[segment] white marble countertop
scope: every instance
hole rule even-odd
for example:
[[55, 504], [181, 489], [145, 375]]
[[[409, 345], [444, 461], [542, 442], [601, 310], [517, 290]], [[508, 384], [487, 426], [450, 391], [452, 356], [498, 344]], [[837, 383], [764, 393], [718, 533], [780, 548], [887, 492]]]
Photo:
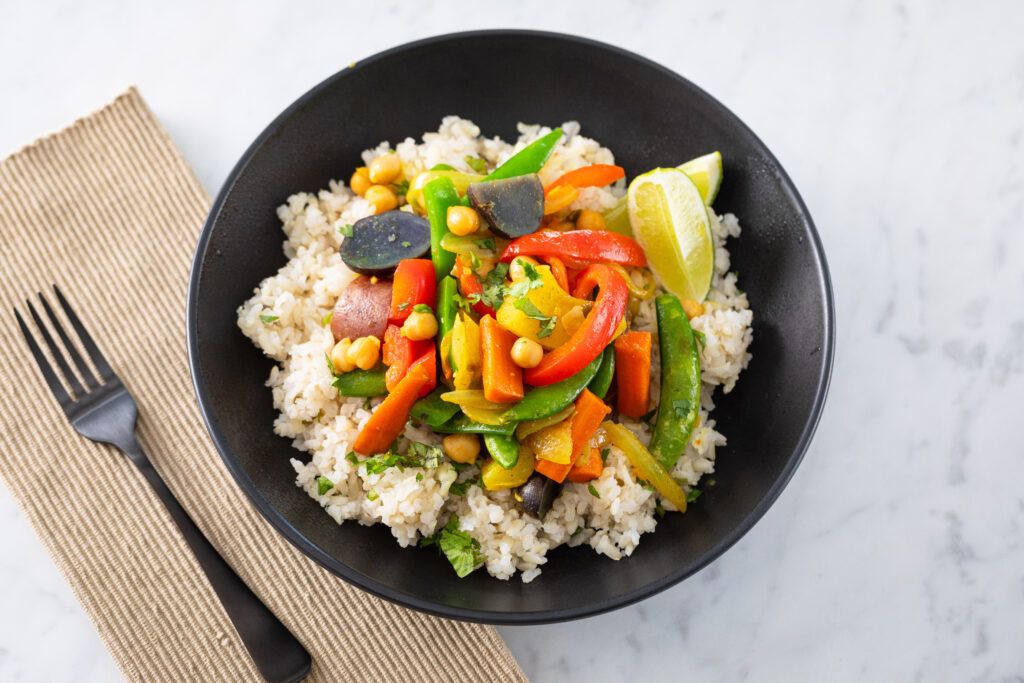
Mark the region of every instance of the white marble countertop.
[[[8, 3], [0, 27], [0, 157], [102, 105], [134, 82], [213, 194], [239, 155], [269, 120], [303, 91], [348, 63], [407, 40], [457, 30], [503, 26], [575, 32], [637, 51], [687, 76], [739, 114], [774, 151], [802, 192], [821, 233], [835, 281], [839, 342], [831, 392], [816, 438], [792, 482], [762, 521], [731, 550], [699, 574], [655, 598], [607, 615], [562, 625], [500, 629], [525, 671], [534, 681], [669, 680], [1018, 680], [1024, 671], [1024, 422], [1019, 415], [1024, 399], [1024, 42], [1024, 5], [1014, 2], [800, 3], [685, 3], [525, 2], [452, 6], [420, 2], [320, 3], [152, 3]], [[0, 493], [0, 681], [110, 681], [120, 676], [97, 635], [5, 490]]]

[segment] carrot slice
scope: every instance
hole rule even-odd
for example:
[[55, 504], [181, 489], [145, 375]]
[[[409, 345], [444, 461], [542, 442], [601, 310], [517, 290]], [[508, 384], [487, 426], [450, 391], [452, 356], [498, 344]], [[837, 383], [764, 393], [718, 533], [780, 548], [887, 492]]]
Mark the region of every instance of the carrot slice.
[[573, 466], [568, 475], [569, 481], [579, 483], [589, 481], [597, 478], [601, 476], [604, 467], [601, 455], [599, 449], [595, 447], [590, 449], [589, 455], [581, 457]]
[[429, 380], [429, 375], [425, 364], [418, 363], [413, 365], [394, 389], [375, 410], [358, 435], [353, 446], [353, 450], [364, 455], [371, 455], [384, 452], [403, 431], [413, 405], [419, 397], [419, 393]]
[[538, 459], [534, 469], [551, 479], [558, 482], [563, 482], [573, 466], [574, 462], [580, 458], [600, 424], [612, 410], [594, 394], [588, 390], [584, 389], [575, 402], [576, 411], [573, 416], [572, 429], [573, 457], [569, 464], [560, 464], [545, 460]]
[[484, 396], [487, 400], [497, 403], [513, 403], [522, 399], [524, 395], [523, 370], [512, 361], [511, 350], [517, 336], [499, 326], [495, 318], [489, 315], [480, 319], [480, 327], [482, 354], [482, 376]]
[[647, 413], [650, 399], [650, 383], [652, 338], [650, 332], [630, 331], [619, 336], [614, 342], [615, 358], [615, 369], [618, 395], [617, 406], [620, 413], [633, 418], [638, 418]]

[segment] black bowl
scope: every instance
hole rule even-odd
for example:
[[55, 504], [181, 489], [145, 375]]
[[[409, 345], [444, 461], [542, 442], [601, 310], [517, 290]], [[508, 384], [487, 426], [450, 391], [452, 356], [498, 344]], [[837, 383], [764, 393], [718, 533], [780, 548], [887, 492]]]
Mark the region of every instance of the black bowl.
[[[693, 84], [653, 62], [605, 44], [558, 34], [501, 30], [441, 36], [394, 48], [343, 70], [306, 93], [267, 127], [234, 168], [212, 207], [195, 251], [188, 301], [189, 356], [196, 393], [209, 430], [230, 472], [266, 519], [308, 556], [357, 587], [409, 607], [450, 618], [504, 624], [552, 622], [596, 614], [640, 600], [672, 585], [711, 562], [750, 529], [782, 491], [807, 448], [824, 403], [833, 356], [833, 302], [825, 258], [812, 221], [794, 186], [769, 151], [737, 117]], [[732, 394], [718, 397], [715, 418], [730, 443], [719, 450], [714, 484], [685, 515], [669, 514], [629, 558], [614, 562], [587, 549], [556, 549], [534, 582], [498, 581], [480, 570], [461, 580], [434, 548], [401, 549], [385, 526], [338, 525], [295, 484], [289, 458], [302, 455], [271, 431], [274, 411], [265, 381], [272, 364], [238, 331], [235, 311], [258, 283], [285, 263], [276, 208], [294, 191], [322, 189], [331, 178], [348, 178], [363, 148], [436, 129], [442, 116], [455, 113], [474, 120], [486, 135], [514, 139], [518, 120], [555, 125], [572, 118], [581, 122], [584, 134], [608, 146], [631, 178], [656, 166], [670, 166], [716, 149], [724, 158], [724, 183], [714, 208], [738, 214], [745, 232], [729, 246], [754, 313], [753, 360]]]

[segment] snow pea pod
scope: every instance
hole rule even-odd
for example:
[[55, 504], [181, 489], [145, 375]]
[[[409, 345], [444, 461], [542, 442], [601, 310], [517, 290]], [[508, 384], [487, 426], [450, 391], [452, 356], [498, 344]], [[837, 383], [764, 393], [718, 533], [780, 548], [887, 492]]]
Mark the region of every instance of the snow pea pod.
[[[455, 416], [440, 426], [434, 427], [434, 431], [445, 434], [456, 433], [510, 435], [514, 433], [517, 423], [513, 422], [499, 425], [489, 425], [474, 421], [469, 418], [462, 412], [458, 412]], [[457, 408], [457, 404], [450, 404]]]
[[548, 159], [562, 136], [562, 128], [557, 128], [530, 144], [514, 155], [484, 178], [485, 181], [501, 179], [537, 173]]
[[439, 386], [426, 396], [416, 401], [410, 413], [410, 417], [418, 420], [436, 429], [450, 420], [459, 410], [459, 406], [441, 399], [441, 394], [449, 391], [448, 386]]
[[458, 283], [453, 277], [446, 275], [441, 280], [438, 286], [436, 308], [438, 324], [438, 332], [436, 336], [438, 340], [443, 339], [446, 334], [451, 331], [454, 325], [458, 308], [455, 297], [458, 292]]
[[427, 182], [423, 189], [423, 199], [430, 225], [431, 258], [433, 262], [436, 277], [440, 279], [450, 274], [455, 262], [455, 254], [444, 249], [440, 245], [441, 240], [449, 231], [447, 225], [447, 209], [452, 206], [461, 205], [461, 200], [454, 183], [450, 178], [443, 176]]
[[678, 298], [671, 294], [663, 294], [655, 299], [661, 359], [661, 394], [656, 423], [649, 448], [650, 452], [667, 471], [671, 471], [688, 444], [699, 414], [701, 382], [700, 359], [692, 328]]
[[588, 389], [599, 398], [604, 399], [609, 389], [614, 376], [615, 366], [615, 357], [613, 344], [609, 344], [605, 349], [601, 357], [601, 363], [594, 378], [588, 386]]
[[591, 362], [576, 374], [559, 382], [532, 388], [524, 397], [501, 417], [505, 423], [515, 423], [528, 420], [535, 420], [552, 415], [562, 410], [576, 399], [593, 379], [597, 373], [602, 361], [603, 354], [598, 354]]
[[514, 436], [497, 434], [484, 434], [483, 439], [484, 443], [493, 460], [506, 470], [512, 468], [517, 464], [519, 456], [520, 445], [518, 441]]
[[332, 383], [337, 389], [340, 396], [347, 397], [374, 397], [381, 396], [387, 393], [384, 370], [366, 370], [356, 369], [349, 372], [335, 376]]

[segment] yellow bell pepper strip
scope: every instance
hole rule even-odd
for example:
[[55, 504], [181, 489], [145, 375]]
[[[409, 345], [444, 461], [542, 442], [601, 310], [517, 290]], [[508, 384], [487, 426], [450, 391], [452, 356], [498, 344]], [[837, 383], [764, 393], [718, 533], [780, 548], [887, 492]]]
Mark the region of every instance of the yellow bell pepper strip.
[[613, 423], [604, 423], [604, 430], [610, 441], [625, 453], [631, 464], [637, 477], [650, 483], [665, 498], [681, 512], [686, 512], [686, 494], [676, 481], [670, 476], [668, 472], [630, 431], [621, 425]]
[[611, 408], [589, 390], [585, 389], [575, 401], [576, 412], [571, 424], [571, 457], [561, 462], [557, 461], [549, 462], [538, 460], [537, 470], [554, 481], [561, 483], [572, 470], [575, 464], [584, 454], [588, 450], [591, 439], [607, 415], [611, 412]]
[[501, 403], [496, 403], [489, 400], [485, 397], [484, 391], [477, 389], [467, 389], [444, 392], [440, 395], [440, 399], [446, 402], [456, 404], [463, 408], [467, 407], [476, 409], [498, 411], [503, 412], [507, 410], [508, 406]]
[[685, 450], [699, 415], [701, 382], [700, 356], [693, 332], [679, 299], [673, 294], [664, 294], [655, 299], [661, 357], [661, 392], [656, 423], [650, 445], [650, 452], [666, 470], [670, 470]]
[[571, 417], [575, 412], [575, 405], [571, 403], [568, 406], [553, 415], [535, 420], [520, 422], [516, 428], [515, 433], [518, 439], [523, 440], [530, 435], [544, 428], [563, 421]]
[[608, 266], [596, 264], [589, 267], [581, 273], [577, 280], [574, 294], [580, 298], [597, 286], [599, 291], [593, 307], [580, 327], [565, 344], [545, 355], [538, 366], [526, 370], [523, 377], [527, 383], [536, 386], [544, 386], [564, 380], [574, 375], [600, 356], [604, 349], [614, 337], [624, 316], [628, 299], [628, 290], [621, 276]]
[[529, 144], [484, 178], [484, 180], [488, 181], [538, 173], [552, 153], [563, 133], [561, 128], [556, 128], [548, 134]]
[[526, 442], [531, 448], [538, 459], [550, 461], [554, 463], [571, 467], [573, 452], [573, 442], [572, 435], [574, 418], [571, 417], [561, 422], [544, 428], [527, 437]]
[[481, 479], [485, 489], [493, 491], [518, 487], [526, 482], [534, 470], [535, 456], [526, 444], [520, 444], [517, 462], [511, 469], [506, 469], [493, 459], [489, 459], [481, 468]]
[[614, 263], [622, 265], [647, 267], [647, 259], [643, 250], [634, 239], [617, 233], [599, 230], [573, 230], [565, 232], [546, 230], [517, 238], [510, 243], [502, 253], [500, 260], [508, 264], [517, 256], [534, 256], [539, 257], [556, 256], [562, 259], [567, 267], [577, 268], [590, 263]]
[[455, 389], [469, 389], [479, 377], [482, 359], [479, 326], [463, 311], [458, 312], [452, 331], [451, 352], [451, 361], [453, 373], [453, 382]]
[[[552, 350], [568, 342], [571, 336], [562, 321], [562, 317], [575, 307], [585, 308], [590, 305], [588, 301], [571, 296], [559, 286], [549, 266], [535, 266], [528, 270], [535, 275], [529, 283], [524, 279], [515, 281], [496, 314], [498, 325], [519, 337], [525, 337], [541, 344], [545, 349]], [[517, 284], [524, 293], [516, 297]]]

